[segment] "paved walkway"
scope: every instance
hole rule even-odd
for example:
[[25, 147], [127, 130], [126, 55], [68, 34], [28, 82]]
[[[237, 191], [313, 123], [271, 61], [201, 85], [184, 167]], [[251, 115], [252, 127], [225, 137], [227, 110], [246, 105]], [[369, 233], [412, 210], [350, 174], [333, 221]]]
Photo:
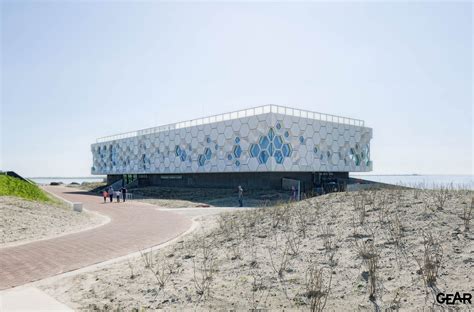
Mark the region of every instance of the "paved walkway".
[[193, 224], [188, 217], [168, 211], [157, 210], [155, 206], [135, 201], [123, 203], [102, 203], [102, 197], [92, 195], [65, 187], [45, 187], [49, 191], [72, 202], [82, 202], [85, 208], [92, 211], [96, 211], [111, 218], [111, 222], [97, 228], [59, 237], [12, 247], [0, 248], [0, 290], [10, 288], [108, 260], [160, 244], [172, 239], [185, 231]]

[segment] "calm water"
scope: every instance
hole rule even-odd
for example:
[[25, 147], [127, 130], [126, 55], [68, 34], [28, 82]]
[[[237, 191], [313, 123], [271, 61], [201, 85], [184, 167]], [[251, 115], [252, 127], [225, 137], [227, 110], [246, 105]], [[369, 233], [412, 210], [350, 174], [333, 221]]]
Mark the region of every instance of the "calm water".
[[36, 177], [32, 178], [28, 178], [38, 184], [49, 184], [52, 182], [62, 182], [65, 184], [69, 184], [73, 182], [79, 183], [88, 182], [102, 182], [104, 178], [105, 177]]
[[431, 188], [439, 186], [449, 186], [451, 185], [456, 188], [463, 188], [474, 189], [474, 175], [354, 175], [349, 175], [354, 178], [360, 178], [366, 180], [398, 185], [413, 186], [421, 185], [426, 188]]

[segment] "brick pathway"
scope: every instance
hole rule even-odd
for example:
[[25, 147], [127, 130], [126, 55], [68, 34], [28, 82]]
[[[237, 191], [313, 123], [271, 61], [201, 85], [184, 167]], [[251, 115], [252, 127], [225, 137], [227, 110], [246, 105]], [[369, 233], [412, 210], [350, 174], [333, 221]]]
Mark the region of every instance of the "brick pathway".
[[102, 197], [91, 195], [69, 188], [59, 187], [47, 187], [48, 190], [70, 201], [83, 203], [86, 209], [99, 212], [110, 217], [111, 221], [103, 226], [77, 233], [55, 238], [12, 247], [0, 248], [0, 290], [25, 284], [34, 281], [94, 264], [135, 252], [139, 250], [163, 243], [186, 231], [193, 224], [190, 219], [182, 215], [167, 211], [158, 211], [155, 206], [135, 201], [117, 204], [113, 203], [102, 204]]

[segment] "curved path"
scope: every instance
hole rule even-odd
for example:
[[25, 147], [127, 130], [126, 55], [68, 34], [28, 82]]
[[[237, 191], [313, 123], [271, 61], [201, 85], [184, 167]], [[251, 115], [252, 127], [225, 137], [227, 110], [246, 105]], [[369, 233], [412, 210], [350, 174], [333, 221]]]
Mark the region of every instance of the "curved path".
[[192, 225], [192, 221], [185, 216], [168, 211], [159, 211], [156, 206], [135, 201], [123, 203], [102, 203], [102, 197], [96, 196], [69, 188], [68, 187], [44, 187], [49, 191], [72, 202], [82, 202], [86, 209], [99, 212], [110, 217], [111, 221], [103, 226], [72, 234], [12, 247], [0, 248], [0, 290], [21, 285], [125, 255], [166, 242], [185, 232]]

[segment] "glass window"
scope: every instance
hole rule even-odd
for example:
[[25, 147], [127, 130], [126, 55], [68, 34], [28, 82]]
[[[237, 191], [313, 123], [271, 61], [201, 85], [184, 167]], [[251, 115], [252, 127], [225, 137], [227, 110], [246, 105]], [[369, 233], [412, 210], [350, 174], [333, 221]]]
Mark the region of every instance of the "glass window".
[[211, 149], [209, 148], [205, 148], [204, 154], [207, 160], [211, 160], [210, 159], [212, 155]]
[[272, 141], [275, 135], [273, 128], [270, 128], [269, 132], [268, 133], [268, 137], [270, 141]]
[[239, 158], [241, 156], [242, 150], [240, 146], [241, 145], [236, 145], [235, 147], [234, 145], [233, 152], [234, 156], [237, 158]]
[[286, 157], [290, 157], [292, 152], [292, 148], [290, 144], [288, 143], [287, 143], [283, 145], [282, 150], [284, 156]]
[[257, 157], [260, 152], [260, 150], [259, 145], [255, 144], [252, 144], [250, 148], [250, 153], [252, 157]]
[[274, 146], [276, 149], [280, 149], [281, 148], [283, 144], [283, 140], [282, 140], [281, 136], [275, 136], [274, 141]]
[[282, 152], [280, 150], [276, 150], [274, 154], [274, 157], [276, 161], [278, 164], [282, 164], [284, 159]]
[[267, 161], [269, 157], [269, 155], [267, 151], [264, 150], [260, 152], [259, 157], [259, 163], [262, 164], [266, 164]]
[[268, 146], [270, 141], [269, 140], [267, 136], [262, 136], [259, 141], [260, 149], [266, 149]]
[[206, 159], [206, 157], [205, 156], [201, 154], [200, 156], [199, 154], [198, 161], [199, 166], [204, 166]]

